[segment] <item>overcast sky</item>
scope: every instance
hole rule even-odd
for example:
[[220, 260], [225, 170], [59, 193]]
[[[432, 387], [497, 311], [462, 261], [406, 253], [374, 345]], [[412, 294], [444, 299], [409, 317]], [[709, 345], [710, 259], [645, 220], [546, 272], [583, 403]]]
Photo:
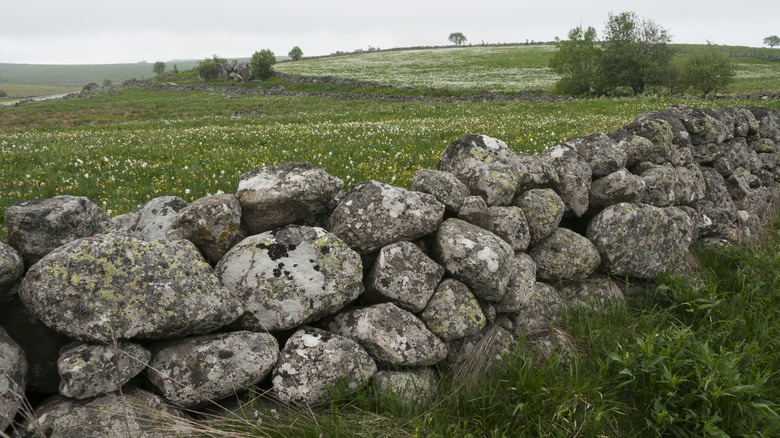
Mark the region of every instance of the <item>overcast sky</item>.
[[508, 0], [398, 0], [377, 2], [361, 0], [225, 0], [190, 0], [186, 1], [150, 0], [119, 1], [113, 0], [9, 0], [3, 2], [0, 24], [0, 63], [59, 64], [90, 64], [168, 61], [175, 59], [201, 59], [216, 54], [226, 58], [249, 57], [256, 51], [268, 48], [278, 55], [286, 55], [296, 44], [308, 56], [373, 47], [384, 48], [450, 44], [446, 38], [453, 32], [462, 32], [471, 44], [537, 41], [552, 41], [555, 37], [566, 38], [568, 30], [578, 25], [593, 26], [601, 34], [609, 13], [633, 11], [642, 19], [650, 19], [669, 31], [675, 43], [712, 43], [760, 47], [766, 36], [780, 34], [780, 2], [772, 0], [711, 0], [707, 1], [667, 0], [512, 1]]

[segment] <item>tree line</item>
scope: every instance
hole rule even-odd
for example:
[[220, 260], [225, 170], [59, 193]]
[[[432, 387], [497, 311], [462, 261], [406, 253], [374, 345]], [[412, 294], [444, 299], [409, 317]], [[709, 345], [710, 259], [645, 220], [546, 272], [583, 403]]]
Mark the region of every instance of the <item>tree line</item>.
[[735, 69], [728, 55], [710, 43], [704, 52], [691, 55], [680, 65], [671, 63], [675, 50], [669, 46], [671, 37], [668, 31], [651, 20], [641, 20], [634, 12], [623, 12], [617, 15], [609, 14], [602, 39], [597, 41], [597, 32], [592, 26], [585, 29], [579, 26], [569, 31], [567, 40], [555, 42], [557, 49], [550, 61], [550, 67], [561, 76], [554, 89], [557, 93], [574, 96], [627, 96], [645, 93], [650, 88], [664, 89], [670, 92], [684, 92], [692, 89], [704, 93], [721, 91], [734, 80]]
[[[250, 69], [253, 76], [264, 81], [272, 75], [272, 67], [276, 62], [276, 55], [269, 49], [264, 49], [254, 53], [250, 60]], [[208, 79], [215, 79], [218, 71], [217, 64], [226, 64], [228, 60], [215, 54], [211, 58], [207, 58], [199, 62], [195, 69], [201, 78]], [[294, 46], [287, 55], [294, 61], [302, 60], [303, 55], [303, 50], [298, 46]], [[161, 77], [166, 74], [166, 64], [161, 61], [157, 61], [153, 66], [153, 71], [156, 75]], [[174, 74], [178, 73], [178, 67], [174, 65], [172, 73]]]

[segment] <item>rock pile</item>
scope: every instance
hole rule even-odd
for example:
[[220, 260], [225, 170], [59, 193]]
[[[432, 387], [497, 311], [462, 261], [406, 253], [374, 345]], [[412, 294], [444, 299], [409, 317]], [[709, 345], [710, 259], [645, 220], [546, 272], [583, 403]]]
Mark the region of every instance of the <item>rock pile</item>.
[[[342, 181], [304, 162], [251, 170], [239, 178], [235, 194], [206, 197], [189, 204], [173, 196], [154, 199], [138, 210], [110, 219], [85, 198], [65, 196], [19, 203], [5, 209], [9, 244], [0, 243], [0, 380], [0, 430], [8, 428], [21, 406], [25, 388], [58, 393], [36, 408], [35, 419], [14, 426], [22, 437], [49, 430], [52, 436], [101, 436], [131, 428], [134, 435], [158, 436], [160, 423], [186, 436], [186, 410], [201, 407], [262, 382], [279, 401], [316, 404], [371, 384], [382, 397], [395, 394], [412, 403], [435, 393], [437, 376], [427, 367], [442, 362], [454, 365], [473, 358], [487, 336], [494, 341], [482, 356], [505, 352], [525, 333], [537, 352], [568, 346], [553, 328], [568, 305], [597, 307], [624, 297], [610, 277], [646, 279], [683, 268], [685, 254], [697, 238], [740, 239], [748, 229], [744, 223], [762, 218], [776, 203], [780, 178], [780, 111], [756, 107], [713, 110], [674, 106], [663, 112], [645, 113], [614, 131], [569, 139], [536, 156], [514, 152], [502, 140], [473, 134], [459, 138], [443, 151], [437, 170], [421, 170], [406, 189], [370, 180], [342, 193]], [[136, 401], [130, 412], [116, 393], [121, 386], [126, 400]], [[89, 408], [100, 408], [100, 417], [89, 417]]]

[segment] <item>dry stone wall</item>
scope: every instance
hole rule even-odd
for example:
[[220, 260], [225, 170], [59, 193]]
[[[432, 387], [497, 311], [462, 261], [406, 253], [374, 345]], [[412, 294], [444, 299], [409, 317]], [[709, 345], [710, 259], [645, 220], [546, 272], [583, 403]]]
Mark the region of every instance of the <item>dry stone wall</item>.
[[[710, 110], [675, 105], [664, 111], [640, 114], [634, 121], [609, 133], [596, 133], [563, 141], [537, 156], [512, 151], [502, 140], [476, 134], [459, 137], [443, 151], [437, 169], [421, 169], [407, 189], [375, 181], [362, 182], [343, 193], [343, 181], [305, 162], [253, 169], [240, 177], [234, 194], [207, 197], [188, 204], [174, 196], [154, 199], [138, 210], [111, 219], [85, 198], [68, 196], [17, 203], [4, 210], [9, 240], [0, 247], [0, 431], [12, 427], [25, 437], [47, 430], [50, 436], [104, 436], [131, 426], [135, 435], [157, 436], [144, 417], [167, 423], [170, 433], [189, 421], [184, 410], [201, 408], [253, 385], [267, 387], [277, 401], [313, 404], [371, 384], [383, 397], [394, 394], [410, 402], [434, 395], [437, 385], [433, 366], [471, 361], [487, 332], [494, 342], [480, 354], [499, 357], [525, 335], [530, 349], [548, 354], [557, 345], [576, 353], [555, 327], [568, 305], [597, 307], [625, 297], [616, 280], [650, 280], [663, 273], [684, 269], [684, 257], [695, 240], [739, 241], [776, 206], [780, 176], [780, 111], [757, 107]], [[121, 385], [123, 394], [156, 409], [128, 423], [113, 413], [126, 407], [116, 395]], [[50, 396], [28, 420], [13, 424], [26, 390]], [[87, 430], [78, 430], [95, 406], [106, 412]]]

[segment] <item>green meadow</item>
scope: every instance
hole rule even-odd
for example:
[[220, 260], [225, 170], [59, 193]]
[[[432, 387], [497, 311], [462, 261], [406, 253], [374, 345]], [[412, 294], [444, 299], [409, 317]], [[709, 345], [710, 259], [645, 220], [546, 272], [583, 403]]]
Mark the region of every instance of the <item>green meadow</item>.
[[[118, 93], [0, 108], [0, 239], [6, 236], [2, 210], [14, 202], [68, 194], [88, 197], [111, 217], [137, 208], [155, 196], [176, 195], [189, 202], [209, 194], [233, 192], [238, 176], [255, 167], [305, 160], [344, 180], [348, 187], [370, 178], [406, 187], [419, 168], [434, 168], [444, 147], [465, 133], [486, 134], [506, 141], [513, 150], [538, 153], [569, 137], [616, 129], [642, 112], [661, 110], [675, 104], [708, 107], [759, 105], [780, 109], [780, 101], [771, 101], [658, 96], [541, 102], [525, 101], [389, 101], [367, 98], [371, 88], [289, 84], [277, 79], [250, 87], [282, 86], [289, 91], [320, 91], [319, 95], [284, 96], [120, 87]], [[394, 436], [399, 437], [498, 436], [776, 436], [780, 431], [780, 257], [780, 219], [773, 220], [758, 240], [728, 249], [695, 251], [696, 270], [688, 276], [662, 277], [654, 288], [660, 298], [649, 304], [619, 304], [597, 313], [568, 312], [562, 328], [573, 338], [579, 355], [563, 366], [556, 357], [539, 369], [521, 349], [478, 374], [461, 373], [457, 380], [442, 369], [442, 391], [432, 400], [412, 407], [376, 399], [370, 391], [309, 409], [280, 409], [278, 416], [257, 420], [218, 421], [205, 436]], [[275, 69], [289, 74], [343, 77], [377, 82], [384, 93], [427, 96], [468, 95], [476, 89], [510, 93], [530, 89], [549, 89], [555, 79], [546, 65], [552, 46], [513, 46], [379, 52], [276, 64]], [[740, 74], [729, 92], [780, 91], [780, 62], [751, 58], [735, 58]], [[232, 119], [233, 111], [259, 108], [266, 115]], [[359, 99], [331, 98], [326, 93], [363, 93]]]

